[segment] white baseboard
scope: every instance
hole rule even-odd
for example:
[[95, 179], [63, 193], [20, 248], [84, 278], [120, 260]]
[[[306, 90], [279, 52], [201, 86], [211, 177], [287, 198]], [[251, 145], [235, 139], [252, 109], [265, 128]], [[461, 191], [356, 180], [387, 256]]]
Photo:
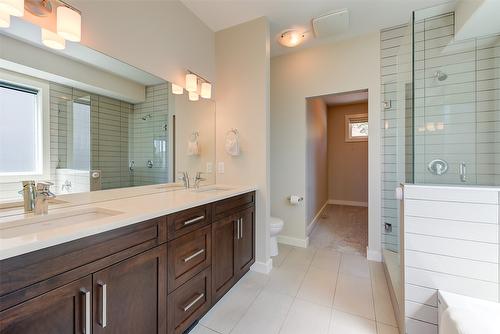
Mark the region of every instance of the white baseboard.
[[284, 235], [278, 235], [277, 239], [279, 243], [286, 244], [292, 246], [304, 248], [307, 248], [309, 243], [309, 238], [307, 237], [304, 239], [286, 236]]
[[347, 201], [342, 200], [329, 199], [327, 204], [344, 205], [351, 206], [355, 206], [368, 207], [368, 202]]
[[371, 261], [382, 262], [382, 256], [381, 251], [374, 250], [370, 250], [367, 246], [367, 259]]
[[306, 235], [309, 236], [313, 230], [314, 228], [314, 227], [321, 216], [324, 210], [327, 206], [330, 203], [327, 200], [315, 216], [312, 221], [312, 222], [309, 223], [306, 229]]
[[256, 272], [265, 274], [269, 274], [271, 271], [273, 267], [272, 262], [272, 258], [270, 258], [265, 262], [261, 262], [257, 261], [251, 266], [250, 270]]

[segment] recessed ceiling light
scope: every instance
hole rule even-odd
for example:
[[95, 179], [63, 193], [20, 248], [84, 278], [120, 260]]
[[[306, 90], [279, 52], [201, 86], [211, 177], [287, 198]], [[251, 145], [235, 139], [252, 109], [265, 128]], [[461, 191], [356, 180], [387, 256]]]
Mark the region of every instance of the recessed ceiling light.
[[287, 30], [281, 33], [278, 40], [281, 45], [288, 47], [294, 47], [302, 43], [305, 39], [305, 33], [301, 33], [296, 30], [290, 29], [292, 30]]

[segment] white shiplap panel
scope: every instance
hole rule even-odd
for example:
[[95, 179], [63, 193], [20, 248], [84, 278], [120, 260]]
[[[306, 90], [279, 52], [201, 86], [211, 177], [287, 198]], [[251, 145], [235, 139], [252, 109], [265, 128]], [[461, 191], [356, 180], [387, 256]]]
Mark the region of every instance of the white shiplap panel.
[[410, 284], [436, 289], [443, 289], [447, 291], [472, 297], [498, 302], [498, 284], [489, 282], [466, 278], [456, 276], [447, 274], [433, 272], [420, 269], [406, 267], [406, 282]]
[[409, 216], [427, 217], [431, 218], [446, 219], [475, 222], [494, 223], [498, 223], [498, 206], [489, 204], [471, 203], [464, 205], [464, 203], [454, 202], [442, 202], [422, 200], [406, 199], [405, 202], [405, 214]]
[[409, 318], [406, 318], [406, 334], [438, 334], [438, 329], [437, 325], [432, 324], [417, 320]]
[[450, 201], [470, 203], [497, 204], [499, 200], [498, 195], [498, 190], [483, 189], [475, 188], [456, 187], [418, 186], [409, 185], [405, 187], [405, 199], [414, 199], [438, 201]]
[[405, 286], [405, 299], [411, 301], [418, 303], [427, 305], [437, 307], [438, 303], [438, 297], [437, 291], [438, 290], [420, 286], [418, 286], [406, 283]]
[[405, 265], [409, 267], [424, 269], [425, 270], [439, 272], [464, 277], [498, 283], [498, 264], [446, 256], [439, 255], [407, 250], [405, 254]]
[[480, 223], [449, 220], [428, 218], [409, 216], [405, 220], [405, 231], [409, 233], [435, 236], [449, 238], [466, 240], [490, 243], [499, 243], [498, 235], [499, 225], [495, 224]]
[[479, 242], [454, 239], [414, 234], [410, 233], [405, 233], [405, 250], [410, 250], [448, 256], [479, 261], [484, 261], [494, 263], [498, 263], [498, 252], [499, 248], [498, 244], [483, 243]]
[[430, 306], [406, 300], [405, 303], [405, 312], [406, 316], [413, 319], [420, 320], [433, 324], [437, 324], [438, 316], [438, 312], [437, 307]]

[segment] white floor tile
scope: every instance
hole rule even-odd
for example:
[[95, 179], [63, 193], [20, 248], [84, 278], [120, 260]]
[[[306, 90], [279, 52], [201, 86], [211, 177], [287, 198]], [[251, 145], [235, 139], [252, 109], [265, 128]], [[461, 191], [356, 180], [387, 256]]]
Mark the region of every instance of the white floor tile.
[[204, 326], [223, 334], [229, 333], [246, 312], [261, 290], [259, 287], [253, 284], [237, 284], [199, 321]]
[[390, 298], [389, 289], [385, 277], [383, 266], [383, 264], [379, 262], [370, 262], [370, 269], [372, 281], [372, 285], [374, 302], [376, 321], [391, 325], [392, 326], [397, 326], [392, 303]]
[[309, 302], [296, 299], [294, 302], [282, 327], [279, 333], [286, 334], [324, 334], [328, 333], [329, 324], [331, 315], [331, 309], [326, 307], [313, 304]]
[[276, 256], [272, 258], [274, 267], [280, 267], [283, 263], [286, 258], [292, 250], [294, 247], [289, 245], [278, 243], [278, 256]]
[[342, 273], [360, 277], [365, 278], [370, 278], [370, 274], [369, 265], [367, 259], [361, 256], [352, 254], [347, 254], [343, 253], [340, 268], [340, 272]]
[[269, 334], [278, 333], [281, 326], [284, 321], [293, 301], [293, 297], [274, 292], [267, 291], [263, 291], [257, 298], [240, 321], [238, 323], [231, 334], [252, 334], [256, 333], [263, 334]]
[[298, 298], [320, 305], [332, 307], [337, 277], [337, 273], [329, 270], [321, 269], [311, 266], [305, 276], [297, 295]]
[[338, 310], [375, 320], [371, 283], [370, 278], [363, 278], [356, 276], [340, 273], [338, 278], [334, 301], [334, 308]]
[[353, 315], [343, 312], [336, 310], [334, 310], [332, 314], [332, 321], [331, 319], [329, 334], [377, 334], [376, 322], [359, 316]]
[[296, 264], [285, 263], [281, 267], [277, 268], [273, 268], [269, 276], [269, 280], [267, 284], [264, 289], [267, 291], [282, 293], [295, 297], [298, 291], [304, 277], [306, 273], [308, 267], [303, 264]]
[[287, 256], [283, 263], [283, 265], [300, 265], [304, 266], [309, 267], [316, 252], [316, 250], [311, 248], [304, 248], [294, 247]]
[[311, 264], [311, 268], [312, 267], [328, 270], [332, 272], [338, 272], [341, 259], [341, 253], [334, 250], [324, 249], [319, 249], [316, 253]]
[[190, 331], [189, 334], [218, 334], [218, 333], [208, 328], [207, 328], [200, 324], [198, 324], [195, 328]]
[[384, 324], [380, 323], [377, 323], [377, 333], [380, 334], [399, 334], [399, 332], [398, 328]]

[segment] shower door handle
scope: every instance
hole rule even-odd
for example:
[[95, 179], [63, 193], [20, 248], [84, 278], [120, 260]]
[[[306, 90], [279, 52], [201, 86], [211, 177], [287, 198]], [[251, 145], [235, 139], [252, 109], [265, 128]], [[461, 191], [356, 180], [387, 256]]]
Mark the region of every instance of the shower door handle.
[[459, 164], [459, 173], [461, 182], [467, 182], [466, 169], [466, 164], [467, 163], [463, 162]]

